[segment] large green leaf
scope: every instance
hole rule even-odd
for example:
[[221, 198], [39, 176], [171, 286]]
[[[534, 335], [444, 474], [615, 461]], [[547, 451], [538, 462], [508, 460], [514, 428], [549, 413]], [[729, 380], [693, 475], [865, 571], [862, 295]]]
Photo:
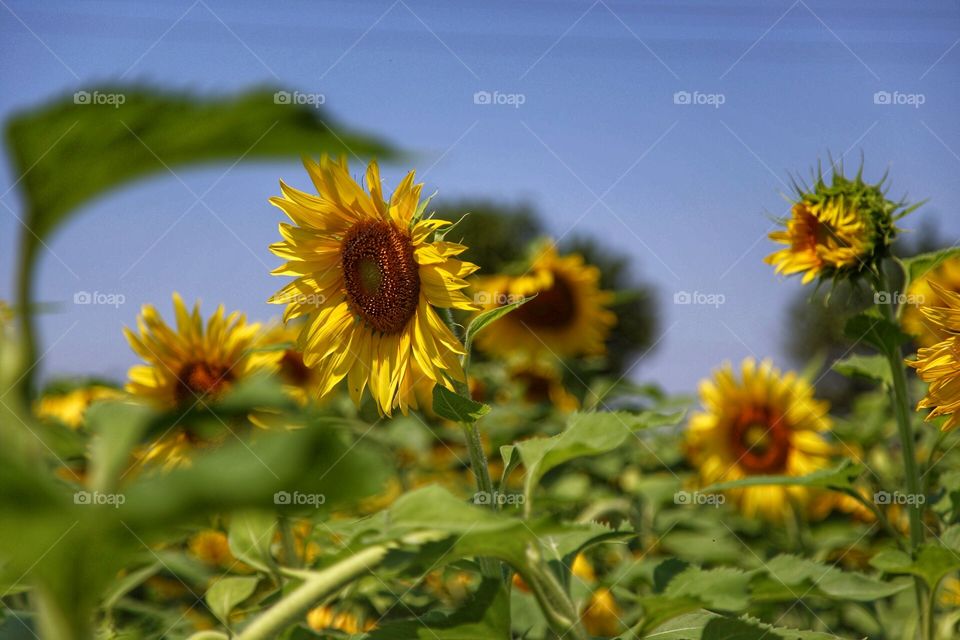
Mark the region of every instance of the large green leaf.
[[204, 597], [208, 606], [217, 618], [226, 625], [229, 625], [229, 615], [234, 607], [251, 596], [256, 589], [260, 578], [253, 576], [230, 576], [220, 578], [213, 582], [208, 589]]
[[927, 543], [919, 547], [915, 561], [907, 553], [897, 550], [888, 550], [880, 553], [871, 559], [871, 565], [878, 569], [888, 573], [897, 574], [908, 574], [921, 577], [931, 589], [935, 589], [940, 580], [948, 574], [960, 568], [960, 556], [958, 552], [933, 543]]
[[566, 430], [559, 434], [548, 438], [535, 438], [500, 448], [505, 465], [515, 464], [513, 451], [517, 451], [526, 469], [524, 493], [529, 504], [533, 490], [545, 474], [555, 467], [579, 457], [600, 455], [618, 448], [639, 430], [652, 427], [678, 424], [684, 413], [659, 414], [651, 412], [633, 413], [619, 411], [615, 412], [577, 412], [568, 419]]
[[456, 422], [469, 423], [475, 422], [490, 411], [489, 406], [453, 392], [440, 385], [435, 385], [433, 391], [433, 410], [439, 416]]
[[787, 587], [794, 597], [800, 597], [805, 593], [842, 600], [862, 601], [866, 602], [894, 595], [909, 586], [909, 582], [885, 582], [858, 572], [843, 571], [836, 567], [793, 555], [782, 554], [772, 559], [763, 566], [767, 574], [775, 581]]
[[952, 247], [950, 248], [926, 253], [907, 258], [901, 260], [907, 279], [907, 285], [912, 282], [922, 277], [928, 272], [936, 267], [945, 260], [960, 257], [960, 247]]
[[899, 346], [909, 341], [910, 337], [902, 331], [898, 325], [882, 316], [877, 308], [873, 307], [867, 311], [856, 315], [849, 319], [844, 328], [844, 332], [847, 338], [857, 343], [862, 342], [870, 345], [882, 354], [889, 355]]
[[709, 492], [753, 486], [774, 485], [791, 485], [817, 487], [836, 489], [853, 489], [853, 483], [863, 470], [862, 466], [849, 460], [845, 460], [835, 467], [819, 470], [803, 476], [765, 475], [750, 476], [739, 480], [718, 483], [705, 487], [702, 491]]
[[274, 515], [266, 511], [243, 511], [235, 514], [231, 517], [228, 536], [229, 547], [234, 556], [252, 566], [262, 571], [270, 571], [274, 565], [270, 550], [277, 521]]
[[835, 362], [832, 369], [848, 377], [858, 376], [882, 383], [888, 387], [892, 386], [892, 376], [888, 360], [883, 355], [868, 355], [854, 354], [840, 361]]
[[[27, 205], [25, 224], [34, 233], [23, 235], [30, 242], [42, 242], [75, 208], [109, 189], [147, 174], [172, 170], [188, 164], [214, 161], [229, 162], [322, 153], [393, 157], [396, 150], [379, 139], [345, 130], [322, 110], [306, 105], [283, 104], [272, 90], [260, 89], [225, 97], [203, 97], [172, 93], [146, 87], [117, 85], [92, 88], [17, 115], [8, 123], [7, 140]], [[117, 96], [113, 104], [97, 104], [99, 96]]]

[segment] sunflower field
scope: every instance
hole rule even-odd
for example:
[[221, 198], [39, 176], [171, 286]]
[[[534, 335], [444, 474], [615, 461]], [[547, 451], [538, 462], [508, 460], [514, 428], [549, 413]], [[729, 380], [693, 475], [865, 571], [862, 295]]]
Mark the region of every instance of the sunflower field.
[[[92, 94], [123, 96], [122, 106], [61, 99], [18, 115], [7, 124], [7, 145], [25, 202], [14, 297], [0, 307], [0, 638], [254, 640], [363, 637], [372, 640], [583, 640], [598, 638], [677, 640], [820, 640], [857, 638], [943, 640], [960, 636], [960, 307], [960, 248], [915, 251], [900, 241], [920, 203], [893, 195], [890, 177], [868, 181], [869, 157], [856, 166], [826, 160], [806, 179], [796, 177], [788, 213], [766, 240], [770, 289], [793, 277], [806, 285], [802, 308], [841, 320], [839, 356], [796, 371], [763, 357], [716, 363], [692, 395], [673, 394], [630, 377], [630, 364], [654, 343], [647, 285], [626, 275], [618, 256], [592, 244], [551, 238], [530, 215], [427, 195], [410, 159], [386, 141], [279, 102], [271, 89], [209, 99], [117, 84]], [[277, 177], [277, 190], [262, 194], [263, 226], [274, 238], [258, 258], [270, 263], [276, 291], [261, 309], [233, 309], [210, 299], [186, 299], [176, 291], [143, 307], [115, 340], [127, 344], [137, 361], [124, 378], [37, 376], [45, 351], [37, 319], [55, 311], [37, 285], [38, 261], [50, 238], [97, 196], [136, 178], [195, 163], [295, 158], [302, 154], [303, 170]], [[380, 177], [386, 164], [410, 170], [396, 183]]]

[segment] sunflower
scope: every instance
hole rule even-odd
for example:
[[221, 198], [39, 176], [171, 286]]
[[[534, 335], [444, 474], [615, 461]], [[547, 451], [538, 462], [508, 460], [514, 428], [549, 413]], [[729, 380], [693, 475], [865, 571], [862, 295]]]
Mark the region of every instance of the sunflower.
[[939, 307], [948, 305], [930, 284], [934, 282], [942, 288], [960, 294], [960, 255], [945, 259], [919, 277], [912, 281], [907, 291], [907, 304], [903, 309], [902, 323], [904, 330], [916, 337], [920, 346], [931, 347], [947, 337], [938, 327], [927, 320], [921, 310], [920, 306]]
[[912, 210], [886, 199], [883, 190], [883, 181], [874, 185], [866, 184], [859, 173], [854, 179], [846, 179], [840, 171], [835, 171], [832, 183], [828, 186], [820, 175], [813, 188], [807, 191], [799, 190], [789, 218], [784, 221], [785, 229], [769, 233], [769, 239], [787, 246], [766, 257], [765, 262], [774, 266], [777, 273], [788, 275], [803, 273], [802, 283], [806, 284], [818, 277], [826, 278], [856, 275], [875, 270], [879, 260], [885, 256], [896, 235], [893, 220]]
[[270, 246], [272, 252], [287, 262], [272, 272], [276, 275], [297, 277], [269, 300], [285, 306], [284, 322], [306, 315], [307, 322], [300, 336], [305, 365], [318, 371], [317, 397], [325, 397], [345, 376], [352, 400], [358, 405], [367, 386], [380, 412], [389, 416], [396, 407], [406, 414], [409, 407], [416, 408], [414, 361], [429, 381], [453, 389], [453, 381], [465, 380], [459, 357], [465, 350], [438, 313], [437, 308], [476, 309], [461, 291], [468, 286], [464, 278], [476, 271], [476, 265], [454, 258], [467, 247], [434, 238], [434, 233], [451, 223], [422, 217], [426, 204], [419, 203], [422, 184], [414, 184], [414, 171], [407, 174], [388, 201], [384, 200], [378, 166], [371, 161], [366, 173], [367, 193], [350, 176], [345, 159], [338, 164], [325, 156], [319, 163], [303, 162], [319, 194], [314, 196], [281, 184], [282, 195], [269, 201], [282, 210], [294, 224], [280, 224], [281, 241]]
[[492, 354], [506, 357], [520, 354], [551, 354], [562, 357], [605, 354], [605, 340], [617, 317], [608, 308], [613, 299], [612, 293], [600, 289], [600, 272], [597, 267], [586, 264], [579, 254], [559, 256], [554, 245], [549, 243], [538, 248], [525, 273], [519, 276], [499, 275], [477, 279], [475, 298], [487, 311], [536, 295], [535, 297], [502, 318], [477, 337], [478, 347]]
[[623, 626], [622, 618], [623, 614], [611, 591], [605, 587], [599, 587], [590, 597], [581, 614], [581, 619], [586, 629], [591, 636], [608, 637], [616, 636], [622, 632]]
[[231, 552], [226, 534], [220, 531], [211, 529], [205, 529], [191, 536], [188, 542], [188, 548], [190, 555], [211, 566], [231, 568], [236, 563], [236, 559]]
[[338, 611], [329, 606], [321, 605], [310, 610], [307, 614], [307, 624], [314, 631], [336, 630], [352, 635], [371, 631], [377, 627], [376, 622], [370, 618], [364, 622], [354, 613], [350, 611]]
[[[235, 311], [226, 316], [222, 304], [204, 324], [198, 303], [189, 311], [180, 296], [174, 292], [173, 300], [176, 322], [176, 329], [166, 324], [152, 305], [144, 305], [137, 321], [139, 333], [127, 328], [123, 329], [131, 348], [147, 363], [133, 366], [128, 373], [129, 380], [125, 388], [130, 394], [164, 410], [185, 410], [217, 400], [235, 384], [256, 374], [273, 372], [278, 367], [278, 352], [257, 350], [262, 340], [261, 326], [256, 323], [248, 324], [244, 316]], [[185, 461], [194, 445], [201, 445], [184, 429], [174, 429], [151, 444], [143, 454], [142, 461], [158, 460], [169, 466]]]
[[78, 429], [83, 426], [86, 412], [90, 405], [99, 400], [117, 399], [123, 397], [123, 393], [118, 389], [102, 385], [93, 385], [56, 393], [45, 393], [36, 403], [34, 410], [35, 415], [39, 418], [56, 420], [73, 429]]
[[545, 359], [528, 359], [512, 364], [509, 368], [508, 376], [517, 386], [523, 401], [532, 404], [546, 404], [562, 412], [571, 412], [576, 411], [579, 405], [577, 398], [568, 391], [564, 385], [561, 374], [553, 361]]
[[[800, 476], [828, 466], [832, 448], [822, 437], [830, 426], [827, 403], [815, 400], [812, 386], [792, 372], [783, 374], [766, 361], [758, 365], [752, 358], [742, 363], [742, 379], [738, 380], [729, 362], [716, 372], [713, 380], [704, 380], [699, 387], [704, 411], [693, 416], [686, 437], [687, 456], [697, 468], [703, 485], [737, 480], [753, 475], [781, 475]], [[805, 506], [813, 496], [807, 488], [768, 485], [731, 489], [729, 494], [742, 511], [749, 516], [759, 515], [770, 520], [782, 519], [793, 503]]]
[[307, 367], [303, 359], [303, 354], [298, 345], [301, 328], [296, 324], [277, 323], [272, 325], [265, 331], [263, 341], [268, 347], [282, 346], [279, 357], [277, 374], [284, 386], [285, 392], [301, 406], [307, 404], [311, 397], [312, 390], [319, 384], [318, 371]]
[[940, 428], [944, 431], [949, 431], [960, 425], [960, 345], [960, 294], [949, 291], [935, 282], [929, 282], [933, 290], [944, 305], [934, 307], [925, 305], [919, 308], [929, 324], [938, 335], [944, 336], [943, 340], [929, 347], [919, 348], [916, 360], [906, 363], [917, 370], [917, 375], [929, 385], [926, 396], [918, 403], [917, 410], [932, 409], [925, 419], [929, 421], [941, 416], [950, 416]]

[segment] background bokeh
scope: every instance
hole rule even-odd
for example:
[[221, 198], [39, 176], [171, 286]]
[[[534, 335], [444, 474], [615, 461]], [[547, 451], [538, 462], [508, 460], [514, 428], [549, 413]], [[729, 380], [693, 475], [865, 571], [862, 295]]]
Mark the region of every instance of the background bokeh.
[[[771, 251], [771, 218], [785, 213], [790, 171], [807, 175], [807, 168], [830, 153], [856, 168], [863, 155], [868, 179], [890, 171], [893, 195], [930, 200], [907, 225], [934, 224], [940, 246], [960, 242], [960, 120], [960, 6], [959, 2], [677, 2], [551, 1], [474, 3], [413, 0], [346, 2], [24, 2], [1, 0], [0, 5], [0, 118], [105, 81], [136, 81], [175, 90], [225, 94], [263, 83], [324, 96], [326, 110], [341, 122], [380, 135], [416, 155], [412, 161], [428, 188], [450, 201], [480, 199], [533, 208], [556, 237], [589, 236], [630, 257], [636, 279], [652, 285], [659, 318], [653, 349], [628, 375], [639, 380], [656, 380], [672, 391], [687, 391], [719, 361], [751, 355], [787, 358], [790, 301], [801, 287], [797, 281], [777, 282], [762, 258]], [[38, 300], [64, 303], [41, 319], [44, 375], [79, 373], [122, 377], [135, 358], [120, 335], [144, 302], [156, 302], [166, 313], [172, 289], [266, 319], [277, 311], [264, 301], [281, 283], [267, 273], [277, 263], [267, 250], [282, 214], [267, 204], [281, 177], [302, 188], [308, 181], [296, 158], [288, 162], [227, 164], [154, 175], [88, 205], [49, 243], [41, 261]], [[22, 202], [8, 157], [0, 171], [0, 298], [11, 298]], [[119, 307], [72, 305], [76, 291], [121, 293], [127, 302]], [[721, 294], [723, 305], [674, 305], [675, 293]], [[875, 92], [923, 97], [920, 106], [875, 103]], [[498, 92], [521, 104], [476, 104], [477, 91]], [[676, 92], [713, 96], [721, 105], [675, 103]], [[392, 185], [408, 167], [389, 164], [383, 172]]]

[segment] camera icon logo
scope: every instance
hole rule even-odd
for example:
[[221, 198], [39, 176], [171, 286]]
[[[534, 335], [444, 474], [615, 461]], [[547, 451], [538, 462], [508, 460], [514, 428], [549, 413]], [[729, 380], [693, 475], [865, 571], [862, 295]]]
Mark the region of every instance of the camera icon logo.
[[81, 91], [74, 92], [73, 99], [74, 103], [80, 105], [84, 105], [91, 104], [91, 94], [87, 91]]
[[886, 91], [879, 91], [875, 92], [873, 98], [874, 104], [881, 105], [887, 105], [891, 104], [892, 100], [892, 96], [890, 92]]
[[487, 505], [491, 504], [491, 494], [487, 492], [479, 492], [473, 495], [473, 503], [477, 505]]
[[893, 301], [891, 293], [885, 291], [881, 291], [874, 294], [874, 304], [891, 304]]
[[292, 95], [290, 92], [281, 90], [274, 93], [273, 99], [275, 104], [286, 105], [292, 103]]
[[92, 503], [92, 494], [87, 491], [78, 491], [74, 493], [74, 504], [83, 505], [88, 505]]
[[691, 304], [692, 300], [692, 297], [690, 293], [686, 291], [679, 291], [675, 293], [673, 298], [674, 304], [687, 305]]
[[474, 104], [481, 105], [486, 105], [492, 103], [492, 94], [487, 91], [478, 91], [473, 94], [473, 98]]
[[674, 104], [681, 105], [689, 105], [692, 101], [692, 97], [690, 92], [686, 91], [678, 91], [673, 94], [673, 100]]
[[274, 504], [279, 505], [287, 505], [291, 504], [291, 494], [286, 491], [279, 491], [274, 493]]
[[682, 490], [674, 493], [674, 503], [679, 505], [692, 504], [692, 494], [687, 491]]
[[86, 305], [91, 304], [92, 300], [92, 296], [89, 292], [85, 291], [80, 291], [75, 293], [73, 298], [74, 304], [82, 305]]
[[892, 495], [885, 491], [878, 491], [874, 496], [874, 500], [876, 504], [881, 505], [887, 505], [892, 504]]

